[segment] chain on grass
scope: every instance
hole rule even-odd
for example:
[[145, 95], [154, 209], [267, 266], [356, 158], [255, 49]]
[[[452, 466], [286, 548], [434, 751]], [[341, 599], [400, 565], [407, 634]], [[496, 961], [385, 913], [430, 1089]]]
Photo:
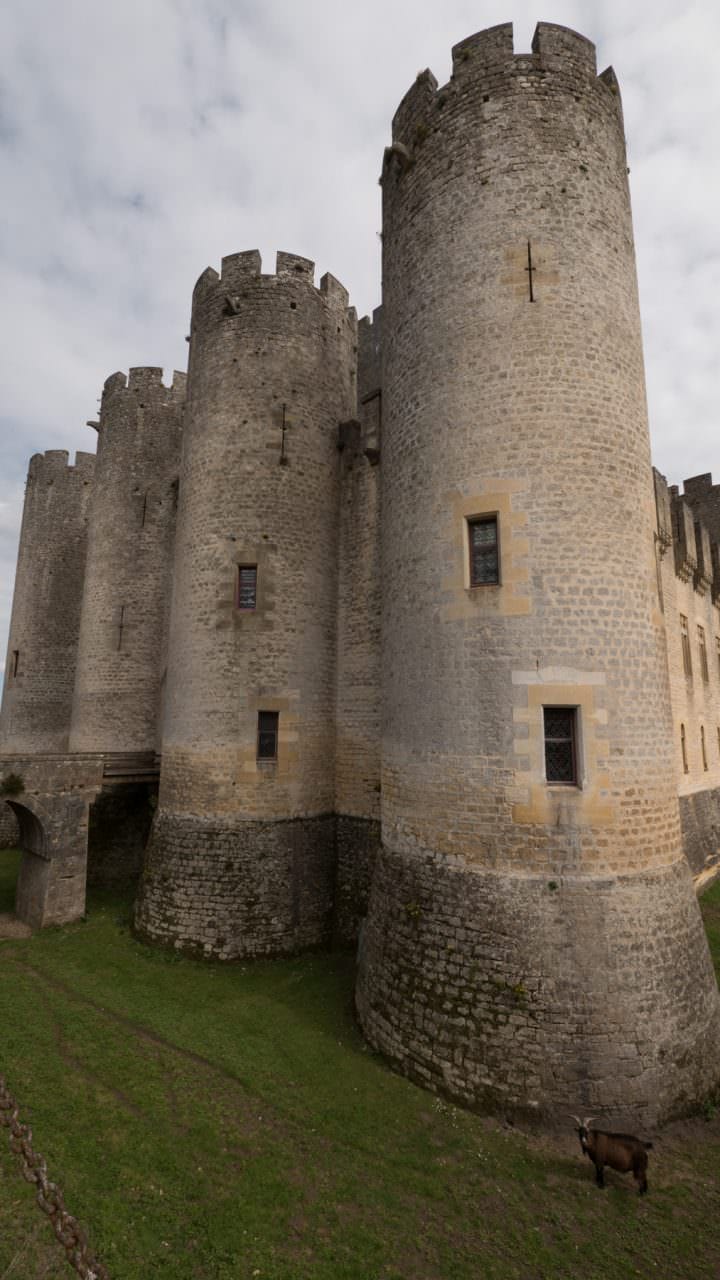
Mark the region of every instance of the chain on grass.
[[105, 1267], [96, 1260], [89, 1246], [87, 1236], [75, 1217], [67, 1211], [60, 1188], [48, 1178], [46, 1161], [33, 1150], [31, 1128], [20, 1122], [17, 1104], [7, 1088], [5, 1080], [0, 1074], [0, 1124], [9, 1129], [11, 1150], [21, 1160], [23, 1178], [36, 1186], [36, 1198], [38, 1206], [49, 1218], [58, 1241], [64, 1249], [68, 1260], [82, 1280], [111, 1280]]

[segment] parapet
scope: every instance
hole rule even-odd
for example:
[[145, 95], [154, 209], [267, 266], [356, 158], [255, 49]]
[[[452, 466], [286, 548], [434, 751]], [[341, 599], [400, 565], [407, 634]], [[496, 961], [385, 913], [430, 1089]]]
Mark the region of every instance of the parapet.
[[96, 457], [94, 453], [79, 451], [75, 454], [74, 462], [70, 463], [68, 450], [49, 450], [42, 453], [37, 453], [31, 457], [28, 470], [28, 483], [42, 483], [53, 484], [58, 480], [62, 481], [66, 477], [73, 482], [78, 479], [91, 480], [94, 472]]
[[589, 75], [597, 76], [597, 69], [595, 45], [588, 39], [576, 31], [558, 24], [539, 22], [536, 27], [532, 42], [532, 51], [542, 67], [551, 70], [557, 70], [572, 64]]
[[167, 385], [163, 380], [164, 371], [162, 367], [131, 367], [127, 376], [122, 372], [115, 372], [105, 380], [102, 396], [101, 412], [110, 399], [119, 394], [126, 394], [142, 398], [154, 403], [171, 404], [181, 403], [185, 400], [186, 382], [186, 374], [177, 370], [173, 372], [171, 381]]
[[441, 126], [442, 111], [458, 92], [464, 92], [471, 81], [488, 90], [484, 101], [490, 101], [500, 79], [518, 75], [560, 73], [570, 78], [595, 83], [620, 108], [618, 85], [612, 67], [597, 75], [595, 46], [588, 38], [571, 29], [554, 23], [538, 23], [534, 34], [531, 53], [514, 53], [513, 23], [505, 23], [471, 34], [452, 48], [452, 78], [441, 88], [430, 70], [421, 72], [402, 100], [393, 118], [392, 133], [394, 147], [386, 150], [385, 163], [397, 147], [406, 147], [409, 153], [406, 162], [411, 161], [415, 150], [431, 129], [436, 130]]
[[378, 392], [382, 382], [382, 306], [374, 310], [372, 317], [365, 316], [358, 322], [358, 394], [360, 401]]
[[193, 309], [213, 293], [221, 293], [226, 297], [230, 315], [235, 309], [235, 304], [245, 289], [253, 282], [275, 280], [286, 282], [302, 282], [312, 287], [328, 306], [348, 313], [351, 319], [355, 318], [354, 309], [348, 307], [349, 300], [348, 291], [330, 272], [323, 275], [318, 286], [314, 284], [315, 264], [311, 259], [284, 251], [277, 251], [275, 273], [263, 273], [261, 256], [258, 250], [249, 250], [222, 257], [220, 274], [212, 268], [207, 268], [197, 280], [193, 293]]
[[[712, 476], [707, 473], [684, 482], [685, 493], [681, 496], [678, 486], [668, 486], [665, 478], [653, 467], [657, 517], [657, 529], [661, 555], [672, 544], [675, 574], [684, 582], [692, 581], [695, 589], [702, 596], [710, 589], [716, 602], [720, 596], [720, 547], [718, 543], [718, 530], [711, 517], [716, 514], [720, 517], [720, 486], [712, 486]], [[705, 519], [706, 510], [711, 518]]]

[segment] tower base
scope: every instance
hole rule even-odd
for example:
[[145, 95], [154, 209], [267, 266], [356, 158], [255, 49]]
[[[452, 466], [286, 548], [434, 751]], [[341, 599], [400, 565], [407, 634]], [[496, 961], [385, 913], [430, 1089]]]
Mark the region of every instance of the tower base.
[[415, 1081], [468, 1104], [539, 1115], [550, 1121], [570, 1111], [606, 1118], [615, 1127], [648, 1128], [692, 1107], [720, 1081], [720, 1000], [689, 870], [684, 860], [658, 871], [611, 878], [514, 876], [478, 871], [430, 854], [402, 854], [383, 848], [376, 867], [368, 917], [361, 940], [356, 1001], [360, 1021], [370, 1042]]
[[142, 939], [221, 959], [284, 954], [325, 943], [331, 936], [335, 861], [333, 815], [272, 822], [249, 821], [224, 825], [222, 821], [157, 811], [146, 853], [135, 916], [135, 930]]

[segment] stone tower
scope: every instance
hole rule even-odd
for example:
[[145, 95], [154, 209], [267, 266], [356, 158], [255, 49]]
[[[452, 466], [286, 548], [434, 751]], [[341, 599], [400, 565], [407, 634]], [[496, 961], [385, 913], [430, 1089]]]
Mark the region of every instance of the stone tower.
[[183, 374], [175, 374], [171, 387], [164, 386], [159, 368], [136, 368], [107, 378], [102, 396], [94, 486], [70, 743], [70, 750], [133, 753], [160, 750], [160, 705], [164, 666], [185, 382]]
[[33, 754], [67, 751], [80, 621], [86, 555], [88, 514], [95, 460], [93, 454], [78, 452], [74, 465], [68, 465], [68, 452], [54, 450], [32, 456], [28, 473], [6, 665], [6, 680], [0, 720], [0, 751]]
[[635, 264], [620, 97], [612, 69], [597, 76], [593, 44], [552, 23], [538, 25], [530, 55], [515, 56], [510, 23], [474, 35], [453, 49], [453, 78], [441, 89], [428, 71], [419, 76], [396, 113], [383, 168], [383, 446], [382, 473], [383, 677], [382, 853], [375, 876], [362, 948], [356, 1003], [368, 1038], [413, 1077], [465, 1100], [532, 1109], [579, 1110], [653, 1123], [707, 1090], [719, 1074], [720, 1006], [679, 830], [663, 619], [659, 609], [653, 555], [654, 515]]
[[327, 934], [332, 904], [334, 849], [334, 745], [337, 554], [339, 493], [338, 424], [354, 416], [357, 325], [344, 288], [329, 274], [315, 288], [311, 261], [279, 252], [275, 275], [262, 275], [259, 253], [250, 251], [223, 259], [221, 278], [210, 268], [201, 276], [194, 292], [168, 662], [167, 699], [159, 806], [147, 855], [136, 920], [141, 934], [225, 957], [287, 950], [321, 941]]

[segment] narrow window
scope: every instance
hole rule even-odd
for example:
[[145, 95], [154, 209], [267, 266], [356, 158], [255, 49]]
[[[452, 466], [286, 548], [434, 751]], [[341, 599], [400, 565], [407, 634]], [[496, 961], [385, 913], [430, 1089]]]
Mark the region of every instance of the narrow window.
[[573, 707], [543, 707], [546, 781], [551, 784], [578, 785], [577, 753], [577, 709]]
[[241, 611], [254, 611], [256, 607], [257, 587], [257, 565], [238, 566], [237, 591], [237, 608]]
[[683, 771], [686, 775], [689, 771], [687, 753], [686, 733], [684, 724], [681, 723], [680, 728], [681, 749], [682, 755]]
[[704, 772], [708, 770], [705, 735], [704, 726], [700, 726], [701, 752]]
[[698, 644], [699, 650], [701, 675], [704, 682], [709, 682], [709, 677], [706, 641], [704, 628], [698, 625]]
[[680, 613], [680, 627], [682, 651], [684, 672], [687, 677], [692, 678], [692, 666], [687, 617]]
[[470, 587], [487, 584], [499, 584], [499, 571], [498, 520], [496, 515], [478, 517], [468, 521], [470, 573]]
[[717, 730], [718, 746], [718, 752], [720, 756], [720, 728], [719, 726]]
[[277, 760], [279, 718], [279, 713], [274, 711], [260, 711], [258, 715], [257, 760]]
[[19, 658], [20, 650], [13, 650], [12, 677], [17, 677], [18, 673], [19, 662]]

